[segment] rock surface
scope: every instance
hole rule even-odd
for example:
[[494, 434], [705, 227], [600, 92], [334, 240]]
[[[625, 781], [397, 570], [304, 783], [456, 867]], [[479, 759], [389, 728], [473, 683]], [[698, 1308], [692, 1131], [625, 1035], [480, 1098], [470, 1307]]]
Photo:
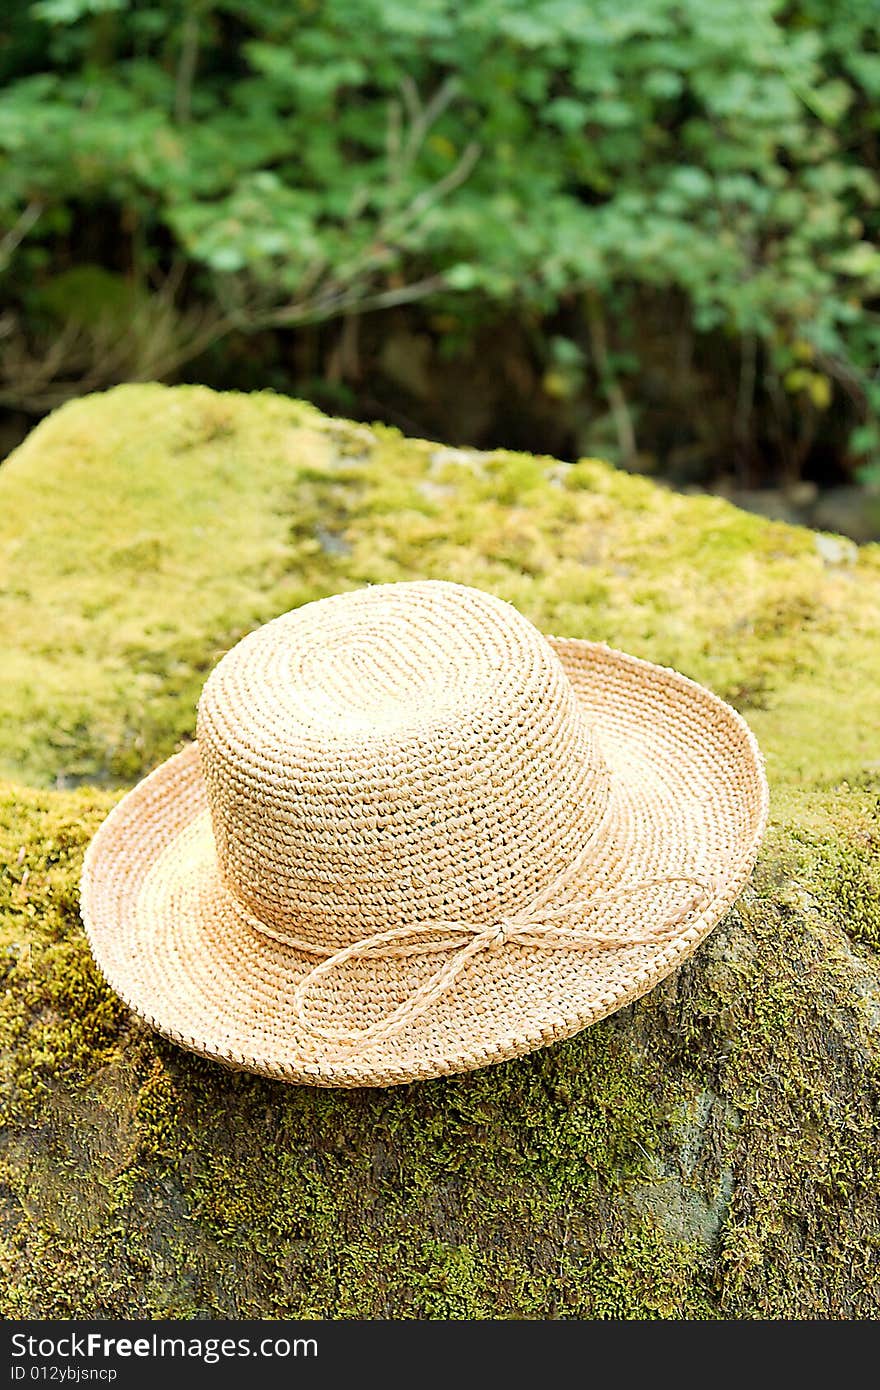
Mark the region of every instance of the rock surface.
[[[3, 1219], [0, 1231], [0, 1309], [6, 1316], [444, 1318], [874, 1318], [880, 1305], [880, 970], [880, 552], [744, 514], [719, 499], [680, 497], [590, 459], [573, 466], [519, 455], [453, 450], [325, 418], [310, 407], [273, 396], [219, 396], [201, 388], [132, 386], [70, 404], [40, 425], [0, 472], [0, 770], [0, 943], [6, 986], [0, 1011]], [[773, 795], [770, 826], [753, 885], [692, 960], [652, 994], [566, 1043], [487, 1071], [388, 1091], [318, 1092], [233, 1073], [180, 1052], [131, 1020], [92, 966], [77, 915], [77, 877], [88, 838], [120, 791], [191, 735], [198, 689], [216, 658], [248, 629], [285, 609], [343, 588], [419, 576], [468, 581], [507, 597], [546, 631], [603, 639], [702, 680], [746, 714], [764, 748]]]

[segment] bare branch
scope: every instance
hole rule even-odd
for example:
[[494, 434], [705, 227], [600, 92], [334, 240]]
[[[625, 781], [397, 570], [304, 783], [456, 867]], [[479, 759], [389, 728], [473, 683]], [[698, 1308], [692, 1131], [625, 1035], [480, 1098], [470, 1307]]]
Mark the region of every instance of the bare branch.
[[400, 87], [404, 105], [410, 122], [416, 122], [421, 114], [422, 106], [416, 83], [409, 74], [405, 74], [401, 80]]
[[37, 200], [32, 200], [23, 211], [13, 226], [0, 241], [0, 270], [5, 269], [12, 255], [39, 219], [44, 210], [44, 204]]
[[0, 357], [0, 403], [38, 414], [51, 409], [73, 395], [85, 394], [123, 380], [141, 380], [162, 377], [199, 354], [231, 330], [233, 325], [210, 310], [182, 315], [156, 295], [122, 324], [109, 322], [89, 327], [68, 323], [42, 352], [33, 352], [21, 331], [10, 333], [3, 342]]
[[390, 170], [397, 172], [400, 164], [402, 149], [402, 112], [400, 102], [391, 99], [388, 106], [386, 137], [386, 159]]
[[198, 16], [192, 9], [186, 16], [183, 25], [180, 57], [177, 69], [175, 85], [174, 112], [176, 123], [183, 126], [189, 122], [191, 114], [191, 94], [198, 59], [199, 41], [200, 37]]
[[586, 316], [592, 352], [601, 382], [606, 392], [613, 416], [623, 463], [630, 466], [636, 457], [637, 447], [634, 428], [626, 397], [613, 368], [608, 349], [605, 320], [598, 295], [591, 289], [585, 293]]
[[865, 375], [850, 363], [845, 363], [834, 355], [818, 352], [816, 358], [817, 363], [828, 376], [837, 381], [859, 408], [863, 408], [866, 400], [866, 386]]
[[457, 75], [449, 73], [444, 79], [423, 109], [422, 120], [426, 131], [434, 124], [439, 117], [448, 107], [458, 92], [460, 85]]
[[252, 328], [302, 326], [324, 321], [339, 314], [357, 315], [414, 301], [443, 288], [446, 280], [442, 274], [435, 274], [399, 287], [383, 290], [372, 288], [364, 281], [344, 287], [314, 299], [301, 301], [267, 313], [252, 323]]
[[370, 312], [378, 309], [393, 307], [401, 304], [413, 302], [445, 287], [445, 277], [440, 273], [395, 289], [376, 293], [361, 300], [356, 311], [360, 313]]
[[405, 140], [402, 156], [402, 164], [405, 170], [413, 164], [432, 126], [452, 101], [459, 87], [458, 78], [451, 73], [444, 79], [428, 102], [422, 106], [416, 93], [417, 107], [409, 110], [411, 124]]
[[[479, 144], [471, 143], [465, 149], [455, 166], [442, 178], [417, 195], [411, 203], [397, 213], [389, 216], [388, 223], [392, 225], [397, 223], [405, 226], [410, 224], [429, 209], [466, 181], [480, 157], [482, 150]], [[399, 224], [395, 230], [401, 230]]]

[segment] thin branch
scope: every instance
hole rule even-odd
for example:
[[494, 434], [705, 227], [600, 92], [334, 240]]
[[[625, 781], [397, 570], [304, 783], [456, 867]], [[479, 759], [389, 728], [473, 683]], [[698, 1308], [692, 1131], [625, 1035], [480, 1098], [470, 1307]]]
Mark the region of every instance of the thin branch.
[[13, 226], [0, 241], [0, 270], [5, 269], [12, 255], [42, 215], [45, 205], [37, 200], [32, 200], [25, 208]]
[[402, 112], [400, 102], [391, 99], [388, 105], [386, 137], [385, 144], [386, 160], [390, 171], [394, 173], [395, 177], [399, 177], [402, 149]]
[[410, 167], [415, 160], [432, 126], [452, 101], [459, 87], [458, 79], [453, 73], [445, 78], [425, 105], [418, 105], [415, 110], [410, 108], [410, 128], [405, 141], [402, 158], [405, 167]]
[[456, 165], [438, 181], [417, 195], [408, 206], [402, 209], [396, 214], [390, 214], [386, 225], [394, 227], [397, 232], [415, 220], [447, 195], [465, 182], [475, 166], [482, 152], [481, 145], [472, 142], [466, 147]]
[[415, 301], [445, 287], [445, 277], [438, 273], [406, 285], [387, 290], [372, 291], [363, 283], [337, 290], [318, 299], [298, 302], [275, 311], [271, 311], [251, 321], [250, 330], [269, 327], [298, 327], [324, 321], [341, 313], [358, 315]]
[[197, 13], [190, 9], [183, 23], [180, 58], [177, 69], [175, 88], [174, 113], [177, 124], [184, 125], [189, 122], [191, 115], [191, 96], [198, 58], [200, 34], [199, 19]]
[[[458, 79], [453, 75], [446, 76], [426, 104], [422, 103], [416, 84], [410, 75], [406, 74], [400, 82], [401, 101], [393, 100], [389, 103], [385, 144], [387, 168], [387, 188], [392, 200], [401, 188], [405, 177], [414, 164], [432, 126], [453, 99], [458, 89]], [[409, 126], [404, 128], [404, 115]]]
[[398, 288], [372, 294], [359, 301], [355, 312], [362, 313], [413, 302], [445, 287], [447, 282], [442, 274], [437, 274]]
[[585, 293], [586, 315], [592, 353], [611, 408], [624, 465], [631, 465], [636, 457], [637, 447], [632, 419], [624, 393], [614, 373], [608, 350], [605, 322], [597, 292], [591, 289]]
[[401, 93], [408, 118], [413, 123], [418, 120], [422, 109], [422, 105], [416, 83], [408, 73], [402, 77], [400, 84]]
[[741, 484], [745, 482], [747, 446], [750, 422], [753, 409], [756, 378], [757, 350], [757, 340], [753, 332], [742, 337], [740, 352], [740, 367], [734, 425], [734, 431], [737, 447], [737, 467]]
[[820, 352], [815, 355], [817, 363], [827, 375], [838, 382], [858, 407], [864, 408], [867, 394], [864, 375], [850, 365], [831, 355]]
[[164, 304], [173, 305], [185, 277], [187, 266], [185, 259], [179, 255], [175, 255], [168, 273], [160, 280], [157, 274], [148, 274], [148, 278], [155, 288], [156, 295]]

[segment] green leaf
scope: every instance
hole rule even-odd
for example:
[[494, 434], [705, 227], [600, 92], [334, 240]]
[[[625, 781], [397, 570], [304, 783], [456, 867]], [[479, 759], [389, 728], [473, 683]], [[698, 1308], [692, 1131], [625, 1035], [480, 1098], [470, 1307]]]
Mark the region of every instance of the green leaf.
[[459, 291], [468, 291], [477, 287], [482, 279], [478, 266], [466, 263], [455, 264], [445, 272], [444, 279], [449, 288]]
[[101, 15], [125, 10], [128, 0], [37, 0], [30, 7], [30, 12], [33, 17], [50, 24], [72, 24], [85, 17]]
[[880, 248], [861, 240], [834, 256], [832, 263], [837, 271], [851, 277], [873, 281], [880, 280]]

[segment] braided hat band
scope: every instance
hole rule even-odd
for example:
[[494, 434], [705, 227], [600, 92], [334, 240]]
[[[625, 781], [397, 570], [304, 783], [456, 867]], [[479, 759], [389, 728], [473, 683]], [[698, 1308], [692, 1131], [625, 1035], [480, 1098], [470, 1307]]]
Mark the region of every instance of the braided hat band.
[[751, 871], [766, 817], [767, 791], [758, 747], [740, 717], [707, 691], [676, 674], [588, 642], [545, 638], [508, 604], [461, 586], [427, 582], [378, 587], [309, 605], [254, 632], [224, 658], [206, 684], [199, 707], [198, 744], [156, 770], [115, 808], [89, 848], [83, 878], [83, 915], [94, 953], [113, 986], [149, 1024], [199, 1053], [288, 1080], [329, 1085], [384, 1085], [484, 1065], [569, 1035], [648, 989], [690, 953], [735, 898]]
[[[302, 1029], [317, 1039], [350, 1047], [361, 1047], [390, 1038], [419, 1017], [450, 988], [471, 957], [482, 950], [497, 951], [514, 946], [589, 952], [668, 940], [682, 922], [711, 900], [712, 884], [689, 875], [667, 875], [621, 886], [612, 892], [573, 899], [559, 896], [575, 881], [595, 840], [606, 827], [612, 803], [609, 799], [606, 813], [571, 865], [551, 881], [529, 904], [490, 924], [444, 921], [394, 928], [355, 941], [336, 951], [275, 931], [242, 907], [242, 917], [253, 931], [280, 944], [323, 959], [304, 975], [292, 993], [293, 1014]], [[311, 1019], [306, 1006], [307, 998], [320, 980], [354, 959], [371, 957], [402, 960], [415, 955], [438, 955], [445, 958], [434, 973], [388, 1015], [357, 1031]], [[626, 929], [590, 924], [590, 914], [650, 888], [682, 884], [692, 889], [672, 914], [638, 927], [630, 924]]]

